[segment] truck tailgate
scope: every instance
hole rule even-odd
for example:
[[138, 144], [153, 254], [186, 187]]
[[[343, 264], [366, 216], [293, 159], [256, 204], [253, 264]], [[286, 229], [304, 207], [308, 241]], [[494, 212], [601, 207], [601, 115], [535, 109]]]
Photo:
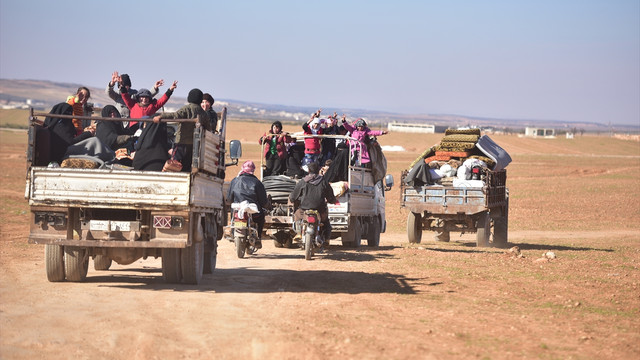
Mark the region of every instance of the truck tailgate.
[[106, 208], [131, 208], [142, 207], [189, 206], [190, 182], [190, 174], [183, 172], [153, 172], [118, 170], [32, 167], [29, 175], [32, 181], [27, 183], [27, 194], [30, 205], [83, 206], [91, 205]]
[[424, 186], [422, 187], [405, 187], [402, 195], [403, 197], [402, 201], [409, 210], [416, 213], [425, 211], [438, 214], [455, 214], [459, 213], [474, 214], [486, 210], [487, 203], [484, 188], [474, 188], [431, 186]]

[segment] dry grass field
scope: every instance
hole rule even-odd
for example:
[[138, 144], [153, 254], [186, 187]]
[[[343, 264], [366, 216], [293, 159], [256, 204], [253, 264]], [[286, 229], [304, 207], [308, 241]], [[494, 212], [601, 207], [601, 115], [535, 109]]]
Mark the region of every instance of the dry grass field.
[[[163, 284], [158, 259], [149, 259], [103, 271], [90, 270], [86, 283], [48, 283], [45, 277], [42, 247], [27, 244], [29, 206], [24, 199], [26, 133], [2, 130], [0, 134], [2, 181], [0, 264], [0, 359], [60, 358], [260, 358], [289, 359], [362, 358], [437, 359], [448, 358], [511, 359], [516, 358], [565, 359], [638, 359], [640, 350], [640, 142], [587, 135], [573, 139], [526, 139], [515, 136], [489, 135], [514, 158], [507, 169], [510, 198], [509, 246], [519, 246], [520, 256], [501, 249], [476, 248], [472, 237], [452, 237], [451, 243], [434, 243], [426, 232], [421, 244], [408, 244], [405, 233], [406, 210], [400, 208], [398, 185], [387, 194], [388, 231], [381, 237], [381, 248], [355, 250], [332, 246], [313, 261], [305, 261], [298, 249], [278, 249], [267, 243], [257, 255], [243, 259], [234, 258], [233, 245], [221, 240], [216, 273], [206, 276], [200, 286]], [[399, 182], [400, 172], [428, 147], [438, 142], [443, 135], [392, 133], [378, 138], [382, 145], [402, 145], [406, 151], [386, 153], [389, 171]], [[258, 138], [270, 125], [236, 120], [231, 114], [227, 139], [241, 139], [244, 159], [259, 160]], [[547, 250], [555, 253], [556, 259], [541, 258]], [[284, 130], [296, 133], [299, 129], [286, 124]], [[236, 174], [236, 167], [227, 172], [228, 181]]]

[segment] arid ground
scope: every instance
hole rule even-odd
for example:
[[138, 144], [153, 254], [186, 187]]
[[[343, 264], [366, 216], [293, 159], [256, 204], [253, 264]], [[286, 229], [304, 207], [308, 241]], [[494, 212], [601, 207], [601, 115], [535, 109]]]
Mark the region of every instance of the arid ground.
[[[387, 233], [382, 235], [380, 249], [346, 249], [336, 244], [310, 261], [305, 261], [301, 250], [276, 248], [269, 242], [253, 257], [236, 259], [232, 243], [221, 240], [217, 269], [198, 286], [164, 284], [158, 259], [140, 260], [129, 266], [114, 265], [109, 271], [95, 271], [91, 262], [86, 283], [51, 283], [46, 280], [43, 246], [27, 244], [29, 209], [24, 197], [26, 132], [0, 131], [1, 204], [0, 273], [0, 359], [206, 359], [216, 357], [226, 359], [392, 359], [515, 359], [640, 359], [640, 142], [601, 136], [579, 136], [574, 139], [524, 139], [516, 136], [489, 135], [509, 152], [513, 159], [507, 170], [510, 199], [509, 247], [518, 246], [520, 255], [506, 249], [476, 248], [473, 234], [453, 235], [451, 243], [435, 243], [427, 232], [421, 244], [409, 244], [405, 231], [407, 212], [401, 208], [398, 186], [387, 194]], [[391, 134], [378, 138], [382, 145], [403, 145], [407, 151], [387, 153], [389, 171], [396, 178], [426, 148], [438, 142], [442, 135]], [[231, 120], [228, 137], [243, 140], [244, 159], [258, 160], [258, 138], [270, 124], [235, 123]], [[546, 252], [554, 252], [555, 259], [541, 257]], [[285, 125], [285, 131], [299, 131], [293, 126]], [[237, 172], [231, 167], [229, 179]]]

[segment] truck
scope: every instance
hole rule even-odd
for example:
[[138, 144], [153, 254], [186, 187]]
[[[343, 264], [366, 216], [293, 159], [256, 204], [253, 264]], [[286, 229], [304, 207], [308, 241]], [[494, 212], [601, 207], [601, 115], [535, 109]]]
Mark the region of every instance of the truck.
[[[364, 238], [370, 247], [378, 247], [380, 242], [380, 234], [386, 232], [385, 201], [386, 192], [393, 187], [393, 178], [392, 174], [376, 173], [370, 168], [359, 166], [354, 159], [354, 154], [345, 149], [348, 154], [348, 158], [344, 176], [345, 180], [331, 183], [338, 202], [334, 204], [328, 204], [329, 217], [332, 228], [331, 239], [340, 239], [343, 246], [356, 248], [360, 247]], [[264, 232], [273, 239], [276, 247], [292, 247], [295, 234], [292, 226], [294, 209], [288, 198], [298, 180], [282, 175], [263, 177], [264, 166], [260, 166], [260, 177], [265, 186], [271, 205], [265, 218]], [[292, 134], [292, 138], [298, 143], [302, 143], [305, 137], [341, 139], [352, 141], [358, 141], [345, 135], [312, 135]], [[386, 173], [386, 161], [382, 151], [377, 151], [378, 156], [376, 160], [384, 164], [383, 168]]]
[[[488, 246], [503, 247], [508, 243], [509, 192], [506, 185], [507, 173], [505, 167], [511, 160], [508, 154], [485, 135], [480, 137], [474, 147], [476, 151], [492, 160], [495, 165], [479, 168], [477, 175], [478, 179], [473, 181], [460, 181], [458, 185], [454, 183], [428, 184], [408, 184], [409, 170], [402, 171], [400, 188], [401, 200], [401, 207], [408, 210], [407, 227], [407, 235], [410, 243], [420, 243], [422, 238], [422, 230], [435, 231], [434, 237], [435, 241], [450, 242], [450, 232], [476, 233], [476, 243], [479, 248]], [[435, 152], [433, 147], [424, 157], [428, 159]]]
[[[142, 258], [161, 258], [163, 279], [169, 283], [199, 284], [204, 273], [211, 273], [215, 269], [217, 253], [217, 241], [221, 238], [224, 215], [223, 185], [226, 166], [237, 164], [242, 145], [236, 140], [230, 141], [227, 155], [225, 135], [227, 111], [225, 107], [219, 116], [222, 123], [221, 132], [217, 134], [199, 127], [195, 129], [191, 171], [179, 172], [139, 171], [124, 167], [100, 168], [67, 168], [48, 163], [48, 133], [41, 119], [49, 114], [31, 111], [29, 122], [25, 197], [30, 207], [30, 229], [28, 243], [44, 245], [46, 275], [50, 282], [70, 281], [77, 282], [86, 280], [89, 258], [93, 259], [95, 270], [108, 270], [113, 262], [126, 266]], [[72, 116], [82, 120], [112, 121], [112, 118]], [[177, 119], [170, 123], [192, 121], [196, 119]], [[65, 115], [54, 115], [61, 118]]]

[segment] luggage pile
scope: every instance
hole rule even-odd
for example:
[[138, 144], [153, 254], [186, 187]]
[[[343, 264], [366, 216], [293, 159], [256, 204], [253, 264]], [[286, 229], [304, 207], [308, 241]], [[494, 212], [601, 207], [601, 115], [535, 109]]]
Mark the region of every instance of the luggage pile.
[[412, 162], [405, 180], [407, 184], [417, 186], [438, 184], [443, 185], [467, 187], [481, 187], [484, 174], [489, 170], [496, 170], [498, 164], [495, 160], [501, 160], [500, 170], [512, 160], [506, 152], [486, 136], [481, 136], [480, 129], [447, 129], [440, 143], [428, 149]]

